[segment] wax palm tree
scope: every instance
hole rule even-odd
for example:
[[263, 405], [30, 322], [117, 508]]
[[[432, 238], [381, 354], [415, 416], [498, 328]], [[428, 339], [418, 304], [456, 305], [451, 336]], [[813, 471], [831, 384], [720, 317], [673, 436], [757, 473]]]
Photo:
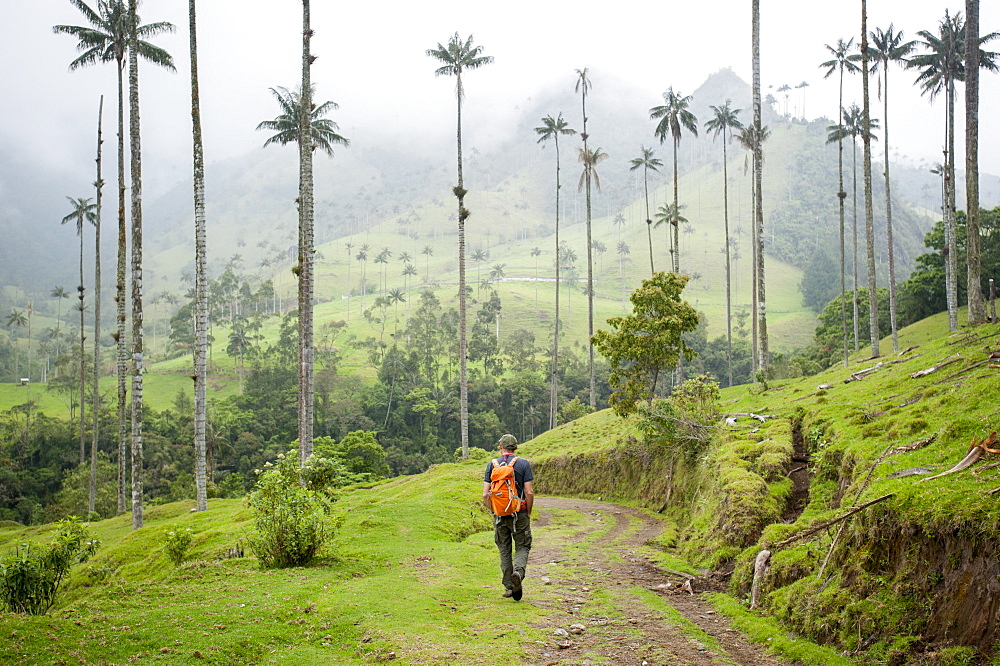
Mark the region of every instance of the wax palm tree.
[[889, 275], [890, 317], [892, 338], [894, 354], [899, 352], [896, 316], [896, 295], [891, 193], [889, 161], [888, 86], [888, 73], [890, 64], [895, 63], [905, 64], [907, 57], [915, 48], [915, 41], [904, 41], [902, 30], [897, 33], [891, 23], [886, 31], [878, 28], [870, 34], [873, 46], [870, 54], [882, 67], [882, 81], [881, 89], [884, 105], [884, 121], [885, 127], [883, 131], [884, 169], [886, 208], [887, 251]]
[[[652, 227], [652, 221], [649, 211], [648, 182], [648, 170], [658, 171], [662, 165], [662, 161], [655, 157], [653, 149], [641, 145], [641, 155], [635, 158], [630, 161], [631, 166], [629, 171], [634, 171], [640, 168], [643, 168], [644, 186], [644, 195], [646, 214], [646, 218], [651, 274], [655, 273], [653, 254], [651, 229]], [[619, 213], [622, 223], [626, 219]]]
[[[195, 242], [195, 294], [194, 399], [194, 438], [196, 501], [196, 511], [207, 511], [207, 480], [206, 457], [208, 313], [207, 255], [206, 236], [204, 156], [200, 110], [200, 96], [198, 74], [196, 0], [189, 0], [189, 34], [192, 126]], [[243, 347], [240, 351], [240, 393], [242, 393]]]
[[351, 284], [350, 275], [352, 252], [354, 245], [352, 242], [346, 242], [345, 246], [348, 255], [347, 270], [347, 290], [348, 302], [347, 321], [350, 322], [351, 300]]
[[[755, 221], [751, 226], [751, 262], [752, 268], [751, 295], [752, 343], [751, 347], [754, 352], [751, 356], [753, 371], [758, 369], [758, 356], [759, 346], [757, 304], [755, 297], [758, 293], [758, 256], [755, 249], [758, 245], [758, 235], [759, 227]], [[770, 138], [770, 131], [766, 126], [762, 128], [759, 134], [753, 125], [748, 125], [734, 135], [736, 140], [747, 153], [747, 158], [744, 163], [744, 173], [756, 162], [757, 146], [761, 146]], [[755, 180], [754, 185], [752, 192], [752, 206], [755, 217], [758, 193]], [[760, 158], [760, 163], [765, 162], [761, 151]]]
[[840, 257], [841, 295], [841, 309], [843, 344], [843, 363], [846, 368], [849, 360], [848, 354], [846, 308], [845, 245], [845, 203], [846, 195], [843, 184], [843, 140], [844, 136], [843, 127], [844, 118], [843, 101], [843, 83], [845, 71], [856, 72], [858, 68], [851, 59], [853, 44], [853, 38], [846, 41], [838, 39], [836, 46], [824, 45], [833, 58], [823, 63], [819, 67], [827, 69], [823, 78], [827, 78], [839, 71], [838, 124], [838, 130], [836, 134], [838, 146], [838, 165], [839, 187], [837, 195], [839, 204]]
[[[966, 79], [966, 24], [959, 13], [952, 18], [946, 10], [945, 18], [939, 23], [937, 34], [927, 30], [919, 31], [923, 52], [911, 58], [906, 66], [919, 70], [916, 81], [932, 102], [942, 92], [946, 98], [946, 127], [945, 200], [944, 223], [947, 248], [946, 263], [946, 291], [948, 306], [950, 331], [957, 330], [957, 224], [955, 219], [954, 122], [955, 83]], [[997, 54], [980, 48], [978, 52], [979, 67], [991, 71], [997, 71]], [[979, 45], [992, 41], [1000, 35], [993, 33], [979, 37]]]
[[[6, 320], [6, 325], [9, 329], [15, 326], [19, 329], [27, 325], [27, 318], [23, 310], [12, 309]], [[14, 381], [19, 382], [20, 378], [18, 375], [20, 374], [18, 362], [18, 348], [15, 337], [14, 351], [15, 349], [15, 374]]]
[[[598, 164], [608, 158], [608, 154], [599, 147], [593, 150], [584, 148], [579, 149], [578, 159], [584, 166], [578, 186], [578, 190], [586, 185], [588, 203], [589, 202], [592, 187], [599, 191], [601, 187], [599, 175], [595, 169]], [[588, 341], [593, 338], [593, 303], [594, 293], [592, 256], [594, 247], [591, 239], [590, 228], [588, 223], [587, 241], [588, 277], [587, 284], [589, 337]], [[588, 345], [589, 357], [590, 405], [592, 409], [596, 409], [596, 383], [594, 373], [593, 357], [594, 347], [590, 341]], [[588, 219], [590, 206], [588, 205]]]
[[429, 281], [429, 261], [431, 256], [433, 256], [433, 246], [427, 245], [422, 249], [422, 253], [425, 257], [425, 283]]
[[502, 280], [505, 276], [505, 271], [506, 263], [495, 263], [491, 269], [489, 275], [489, 280], [498, 282]]
[[710, 106], [714, 116], [705, 123], [705, 130], [712, 132], [714, 139], [722, 134], [723, 158], [725, 254], [726, 262], [726, 308], [728, 385], [733, 386], [732, 366], [731, 287], [731, 257], [728, 212], [728, 169], [727, 142], [732, 140], [734, 130], [741, 130], [744, 126], [738, 118], [739, 110], [730, 108], [731, 101], [727, 99], [723, 106]]
[[863, 98], [863, 128], [870, 128], [863, 133], [863, 157], [865, 216], [865, 226], [867, 254], [869, 308], [869, 322], [872, 359], [880, 356], [875, 256], [871, 162], [871, 149], [869, 79], [869, 71], [870, 51], [868, 45], [867, 16], [867, 1], [861, 0], [861, 67]]
[[560, 247], [559, 236], [560, 224], [560, 154], [558, 140], [560, 135], [572, 135], [576, 133], [568, 124], [560, 113], [556, 119], [549, 115], [542, 119], [542, 125], [533, 129], [539, 135], [538, 144], [550, 140], [554, 141], [556, 152], [556, 204], [555, 227], [555, 252], [556, 256], [555, 267], [556, 290], [555, 295], [555, 317], [553, 347], [553, 356], [550, 371], [550, 396], [549, 429], [555, 428], [556, 424], [558, 405], [558, 353], [560, 302], [560, 263], [559, 259]]
[[364, 311], [364, 301], [366, 293], [366, 265], [370, 248], [369, 244], [363, 244], [360, 248], [358, 253], [355, 258], [362, 264], [361, 289], [362, 287], [361, 296], [361, 310]]
[[64, 299], [69, 298], [70, 294], [65, 290], [63, 286], [56, 285], [50, 292], [50, 297], [57, 299], [57, 331], [61, 323], [61, 300]]
[[763, 237], [762, 176], [763, 157], [762, 146], [766, 136], [762, 122], [760, 68], [760, 21], [759, 0], [752, 0], [752, 79], [753, 131], [751, 137], [753, 145], [754, 165], [754, 227], [753, 242], [754, 267], [753, 306], [755, 342], [755, 358], [754, 369], [766, 369], [769, 362], [767, 329], [766, 324], [766, 311], [757, 305], [765, 303], [765, 287], [763, 253]]
[[586, 222], [587, 268], [588, 318], [588, 362], [589, 384], [589, 404], [592, 409], [596, 409], [596, 387], [594, 371], [594, 347], [591, 341], [594, 334], [593, 273], [592, 250], [592, 200], [591, 196], [592, 180], [599, 190], [599, 183], [593, 169], [597, 162], [595, 155], [588, 147], [586, 100], [588, 91], [593, 87], [588, 75], [588, 68], [576, 70], [577, 77], [574, 90], [581, 93], [582, 107], [582, 126], [581, 137], [584, 145], [580, 153], [581, 161], [584, 165], [584, 171], [581, 177], [581, 186], [586, 186]]
[[323, 136], [323, 131], [336, 129], [335, 125], [324, 128], [317, 120], [318, 130], [313, 130], [313, 115], [319, 107], [314, 106], [310, 64], [315, 60], [310, 51], [311, 39], [314, 33], [311, 27], [311, 0], [302, 0], [302, 65], [296, 137], [299, 156], [298, 237], [298, 352], [299, 370], [298, 393], [298, 432], [300, 468], [304, 468], [313, 452], [314, 379], [314, 333], [313, 324], [314, 262], [314, 194], [313, 151], [320, 145], [331, 155], [330, 136]]
[[966, 0], [966, 64], [967, 68], [965, 94], [966, 120], [966, 174], [967, 210], [968, 320], [969, 325], [983, 324], [986, 320], [985, 309], [981, 287], [981, 257], [978, 148], [979, 106], [979, 9], [979, 0]]
[[88, 515], [94, 511], [96, 498], [96, 478], [97, 470], [96, 455], [99, 439], [100, 393], [99, 389], [101, 344], [100, 340], [102, 275], [101, 248], [101, 229], [103, 190], [104, 182], [102, 176], [102, 150], [103, 108], [104, 98], [101, 94], [99, 105], [97, 135], [96, 179], [94, 183], [96, 192], [95, 217], [95, 270], [94, 293], [94, 324], [93, 329], [94, 339], [93, 390], [91, 457], [88, 500]]
[[85, 386], [86, 374], [84, 346], [85, 338], [84, 300], [85, 296], [84, 271], [84, 232], [85, 222], [96, 223], [96, 204], [89, 198], [79, 198], [75, 199], [67, 196], [72, 208], [71, 212], [62, 219], [61, 223], [75, 222], [77, 233], [80, 238], [79, 263], [78, 308], [80, 315], [80, 357], [81, 361], [80, 374], [80, 464], [85, 463], [85, 428], [84, 424], [85, 400]]
[[534, 273], [535, 289], [535, 301], [536, 308], [538, 301], [538, 277], [537, 273], [538, 267], [538, 257], [541, 253], [541, 249], [536, 246], [531, 249], [530, 255], [535, 261]]
[[[408, 291], [409, 279], [418, 275], [417, 270], [413, 264], [407, 263], [404, 267], [402, 274], [404, 277], [404, 291]], [[405, 312], [405, 322], [408, 322], [409, 314], [409, 303], [407, 300]]]
[[[680, 224], [686, 224], [690, 221], [678, 212], [672, 203], [667, 203], [660, 206], [655, 216], [654, 229], [661, 226], [670, 227], [676, 222]], [[682, 211], [687, 206], [681, 206]]]
[[[383, 264], [387, 266], [390, 253], [385, 248], [377, 254], [374, 261], [377, 264]], [[384, 270], [380, 270], [381, 274], [379, 278], [380, 284], [380, 288], [384, 293], [385, 286], [385, 282], [383, 278], [384, 274]]]
[[406, 303], [405, 292], [401, 289], [397, 287], [388, 291], [386, 297], [389, 303], [394, 305], [395, 312], [394, 317], [395, 320], [393, 337], [396, 338], [398, 333], [398, 304], [402, 302]]
[[489, 257], [489, 253], [482, 249], [478, 249], [472, 252], [471, 259], [477, 264], [477, 277], [476, 279], [477, 283], [481, 283], [481, 273], [482, 263], [486, 261]]
[[[673, 148], [673, 176], [674, 210], [678, 209], [678, 164], [677, 153], [683, 129], [687, 129], [693, 136], [698, 136], [697, 118], [689, 109], [692, 100], [692, 96], [684, 96], [670, 87], [663, 95], [665, 104], [650, 108], [650, 119], [660, 120], [653, 134], [660, 138], [661, 144], [666, 141], [668, 135], [672, 138]], [[674, 273], [679, 273], [679, 228], [677, 220], [673, 220], [673, 248], [672, 269]]]
[[[280, 86], [269, 90], [278, 102], [281, 113], [273, 119], [260, 122], [255, 130], [275, 132], [264, 142], [263, 146], [276, 145], [299, 144], [301, 91], [292, 91]], [[349, 146], [351, 141], [339, 134], [339, 127], [337, 123], [324, 117], [328, 112], [340, 108], [335, 102], [327, 101], [312, 108], [309, 123], [309, 135], [314, 148], [319, 148], [333, 157], [335, 145]], [[315, 86], [311, 92], [315, 93]]]
[[129, 41], [130, 11], [124, 0], [99, 0], [96, 12], [81, 0], [69, 0], [83, 14], [90, 26], [57, 25], [52, 28], [58, 34], [68, 34], [78, 39], [77, 51], [83, 52], [70, 65], [70, 71], [93, 64], [115, 62], [117, 66], [118, 100], [118, 182], [119, 188], [116, 320], [119, 443], [118, 484], [118, 513], [125, 512], [125, 465], [128, 437], [128, 412], [126, 402], [128, 353], [126, 347], [126, 280], [127, 230], [125, 213], [124, 94], [124, 70], [126, 57], [132, 43], [140, 58], [174, 72], [173, 59], [167, 51], [150, 43], [147, 39], [175, 30], [173, 24], [164, 21], [140, 26], [136, 16], [136, 38], [134, 43]]
[[[843, 133], [845, 137], [850, 137], [852, 141], [852, 190], [853, 248], [852, 252], [853, 282], [852, 290], [853, 300], [853, 316], [854, 350], [859, 351], [859, 313], [858, 290], [858, 227], [857, 204], [857, 140], [864, 135], [863, 115], [861, 109], [854, 103], [850, 108], [843, 110]], [[868, 133], [872, 141], [878, 140], [874, 133], [879, 127], [878, 119], [870, 118], [869, 123], [870, 130]], [[832, 126], [827, 129], [833, 131], [841, 131], [839, 127]], [[828, 143], [832, 139], [828, 135]]]
[[475, 70], [493, 62], [492, 56], [485, 56], [481, 45], [473, 45], [472, 35], [463, 41], [457, 32], [449, 39], [447, 46], [439, 43], [435, 49], [427, 49], [426, 54], [440, 62], [441, 66], [434, 73], [438, 76], [456, 76], [457, 122], [457, 185], [453, 190], [458, 202], [459, 282], [459, 305], [460, 423], [461, 441], [463, 460], [468, 458], [468, 392], [467, 365], [465, 259], [465, 222], [470, 213], [464, 206], [465, 194], [462, 165], [462, 145], [461, 114], [464, 91], [462, 80], [462, 72]]

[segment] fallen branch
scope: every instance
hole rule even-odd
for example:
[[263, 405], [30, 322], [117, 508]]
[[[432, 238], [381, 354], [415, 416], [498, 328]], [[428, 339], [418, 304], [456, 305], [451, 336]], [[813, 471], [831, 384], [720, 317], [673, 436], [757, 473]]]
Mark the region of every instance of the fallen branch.
[[1000, 462], [982, 466], [973, 471], [972, 474], [977, 477], [982, 472], [986, 471], [1000, 467]]
[[858, 381], [879, 370], [887, 364], [884, 362], [880, 362], [875, 365], [856, 372], [852, 373], [850, 377], [844, 380], [844, 383], [849, 383], [853, 381]]
[[794, 542], [813, 535], [818, 532], [842, 521], [868, 507], [881, 502], [894, 496], [893, 492], [865, 503], [852, 509], [846, 513], [827, 521], [821, 523], [798, 534], [784, 540], [773, 545], [773, 550], [781, 549]]
[[1000, 487], [997, 488], [987, 492], [987, 494], [992, 495], [1000, 493]]
[[922, 479], [918, 482], [922, 482], [943, 477], [963, 470], [969, 467], [980, 459], [984, 453], [988, 452], [993, 453], [1000, 453], [1000, 449], [989, 448], [997, 443], [997, 431], [993, 431], [988, 437], [982, 440], [978, 440], [974, 439], [965, 457], [950, 469], [946, 471], [936, 475]]
[[919, 348], [919, 346], [912, 346], [900, 352], [896, 355], [901, 356], [906, 355], [906, 354]]
[[950, 357], [938, 364], [925, 369], [910, 374], [910, 378], [914, 379], [926, 376], [933, 373], [950, 364], [962, 359], [962, 356], [957, 356]]
[[898, 453], [909, 452], [919, 449], [935, 441], [936, 437], [936, 433], [924, 439], [918, 440], [909, 444], [893, 448], [887, 455], [894, 455]]
[[943, 383], [951, 379], [983, 365], [989, 363], [989, 359], [973, 364], [936, 382], [935, 384]]

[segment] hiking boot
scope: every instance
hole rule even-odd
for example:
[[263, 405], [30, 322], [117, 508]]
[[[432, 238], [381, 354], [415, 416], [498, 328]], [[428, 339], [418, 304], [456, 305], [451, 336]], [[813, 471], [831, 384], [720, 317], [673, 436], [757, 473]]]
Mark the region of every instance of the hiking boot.
[[511, 598], [514, 592], [510, 589], [508, 589], [503, 592], [502, 597], [505, 598]]
[[514, 600], [520, 600], [522, 597], [522, 583], [523, 575], [516, 571], [511, 576], [512, 588], [511, 595]]

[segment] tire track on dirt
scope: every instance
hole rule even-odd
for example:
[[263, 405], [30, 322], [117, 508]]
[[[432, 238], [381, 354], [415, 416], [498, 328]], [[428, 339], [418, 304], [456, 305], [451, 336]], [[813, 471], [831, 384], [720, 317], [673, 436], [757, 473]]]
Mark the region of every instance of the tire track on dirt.
[[[524, 602], [536, 604], [549, 612], [548, 642], [530, 646], [531, 664], [559, 665], [590, 664], [599, 661], [625, 666], [693, 665], [736, 664], [743, 666], [775, 666], [786, 664], [748, 641], [721, 616], [696, 593], [671, 594], [684, 580], [671, 576], [638, 553], [638, 548], [661, 533], [660, 524], [637, 509], [601, 502], [537, 496], [534, 507], [538, 510], [533, 526], [533, 545]], [[668, 613], [651, 607], [638, 596], [635, 587], [650, 591], [713, 639], [701, 641], [665, 617]], [[554, 511], [577, 511], [585, 517], [582, 525], [568, 536], [559, 527]], [[557, 636], [552, 633], [557, 629], [570, 630], [573, 624], [584, 625], [582, 633]], [[669, 590], [662, 587], [670, 581], [675, 586]]]

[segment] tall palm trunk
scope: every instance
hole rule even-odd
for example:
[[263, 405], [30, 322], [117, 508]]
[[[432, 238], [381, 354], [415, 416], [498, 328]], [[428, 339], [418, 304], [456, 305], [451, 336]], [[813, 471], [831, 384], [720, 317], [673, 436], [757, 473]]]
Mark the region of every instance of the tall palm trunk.
[[311, 137], [311, 119], [312, 101], [310, 40], [313, 33], [310, 26], [310, 0], [303, 0], [302, 84], [301, 82], [299, 145], [300, 168], [299, 219], [299, 288], [298, 292], [299, 326], [299, 422], [298, 426], [300, 466], [304, 467], [313, 450], [314, 352], [313, 341], [313, 167]]
[[129, 0], [129, 81], [131, 177], [132, 185], [131, 201], [132, 229], [131, 265], [132, 275], [132, 387], [131, 440], [132, 506], [133, 530], [143, 527], [143, 377], [143, 341], [142, 262], [142, 197], [138, 62], [137, 55], [137, 0]]
[[555, 303], [555, 319], [551, 373], [550, 410], [549, 429], [554, 429], [557, 423], [559, 380], [558, 375], [558, 350], [560, 327], [560, 262], [559, 230], [560, 214], [560, 157], [558, 139], [558, 130], [553, 135], [555, 142], [557, 163], [556, 168], [556, 209], [555, 232], [555, 276], [556, 280]]
[[968, 324], [973, 325], [984, 323], [986, 318], [984, 301], [981, 289], [981, 242], [980, 238], [978, 140], [979, 112], [979, 0], [966, 0], [966, 51], [965, 55], [966, 69], [965, 92], [966, 114], [966, 165], [968, 289]]
[[127, 401], [127, 388], [128, 356], [126, 346], [126, 267], [127, 247], [125, 163], [123, 62], [119, 61], [117, 69], [118, 79], [118, 125], [117, 129], [118, 147], [118, 184], [119, 196], [118, 219], [118, 239], [116, 277], [116, 366], [118, 409], [118, 496], [117, 511], [119, 515], [126, 511], [126, 464], [129, 448], [129, 425]]
[[945, 182], [947, 195], [945, 223], [947, 248], [946, 261], [948, 279], [946, 287], [948, 308], [949, 331], [953, 332], [957, 330], [958, 291], [957, 282], [958, 269], [957, 264], [957, 231], [956, 208], [955, 155], [955, 147], [954, 98], [955, 94], [954, 81], [950, 76], [947, 83], [947, 149]]
[[726, 130], [723, 126], [723, 149], [724, 157], [723, 162], [724, 184], [724, 218], [725, 252], [726, 264], [725, 268], [726, 284], [726, 314], [727, 336], [727, 356], [728, 386], [733, 386], [732, 357], [732, 337], [731, 314], [731, 255], [728, 213], [728, 164], [726, 142]]
[[[207, 335], [207, 313], [206, 234], [204, 164], [197, 62], [196, 0], [189, 0], [189, 25], [193, 144], [193, 174], [195, 226], [195, 286], [196, 290], [195, 313], [195, 339], [194, 360], [195, 380], [194, 415], [194, 433], [196, 508], [199, 512], [207, 510], [206, 431]], [[242, 392], [242, 373], [240, 377]]]
[[765, 288], [765, 277], [763, 257], [763, 218], [762, 195], [762, 138], [760, 71], [760, 29], [759, 0], [753, 0], [752, 7], [753, 17], [753, 103], [755, 136], [754, 149], [755, 230], [754, 251], [756, 259], [755, 297], [758, 341], [757, 360], [757, 367], [763, 371], [768, 365], [768, 342], [766, 321]]
[[[468, 459], [468, 391], [467, 368], [467, 328], [466, 261], [465, 221], [470, 213], [464, 206], [465, 194], [462, 161], [461, 102], [461, 92], [457, 97], [457, 185], [455, 192], [458, 202], [459, 287], [459, 351], [460, 373], [460, 435], [463, 460]], [[457, 83], [459, 92], [462, 90], [460, 78]]]
[[852, 207], [853, 247], [852, 254], [853, 283], [852, 290], [854, 351], [858, 352], [860, 347], [859, 338], [859, 318], [858, 273], [858, 227], [857, 204], [857, 147], [856, 140], [852, 135], [852, 150], [853, 160], [852, 181], [853, 203]]
[[644, 196], [646, 212], [646, 219], [648, 240], [650, 261], [651, 275], [655, 275], [651, 230], [652, 226], [652, 221], [650, 217], [649, 210], [648, 183], [648, 166], [644, 165], [643, 169], [644, 183]]
[[862, 40], [861, 44], [863, 93], [863, 157], [866, 237], [867, 253], [869, 308], [869, 318], [872, 358], [879, 357], [879, 338], [874, 234], [871, 159], [871, 128], [869, 90], [868, 40], [866, 0], [861, 1], [861, 24]]
[[849, 361], [846, 313], [845, 240], [845, 204], [846, 194], [844, 190], [843, 173], [843, 135], [844, 131], [843, 88], [844, 68], [842, 63], [840, 69], [839, 94], [838, 103], [839, 112], [838, 119], [839, 123], [838, 130], [838, 190], [837, 194], [839, 205], [840, 267], [841, 289], [841, 311], [843, 342], [843, 358], [844, 368], [848, 367]]
[[[589, 404], [592, 409], [596, 409], [596, 389], [594, 369], [594, 348], [592, 340], [594, 333], [594, 302], [592, 230], [592, 202], [591, 198], [592, 176], [592, 164], [589, 160], [585, 165], [586, 217], [587, 267], [588, 315], [588, 363], [589, 385]], [[582, 112], [583, 116], [582, 135], [585, 155], [589, 155], [588, 142], [586, 106], [586, 84], [581, 88], [582, 96]]]
[[79, 225], [80, 246], [79, 257], [79, 275], [78, 296], [80, 324], [80, 403], [79, 426], [80, 458], [80, 465], [84, 464], [86, 460], [85, 445], [86, 440], [85, 425], [85, 409], [86, 403], [85, 388], [86, 384], [85, 311], [84, 254], [84, 241], [85, 219], [82, 213]]
[[95, 184], [96, 194], [95, 243], [94, 352], [93, 392], [92, 415], [93, 419], [88, 499], [88, 516], [95, 511], [96, 483], [96, 455], [99, 439], [99, 425], [100, 397], [99, 388], [100, 366], [101, 265], [101, 226], [103, 182], [102, 173], [102, 124], [104, 95], [100, 99], [99, 107], [97, 137], [97, 171]]
[[[675, 137], [673, 141], [673, 209], [672, 218], [670, 222], [673, 234], [672, 261], [672, 269], [674, 273], [679, 273], [679, 256], [680, 252], [679, 241], [679, 210], [678, 187], [678, 158], [679, 138]], [[679, 364], [683, 365], [683, 354], [679, 358]]]
[[888, 87], [888, 59], [883, 62], [884, 127], [883, 131], [884, 163], [884, 178], [886, 195], [886, 220], [889, 293], [890, 320], [893, 349], [894, 354], [899, 352], [899, 346], [897, 329], [896, 296], [892, 216], [889, 153]]

